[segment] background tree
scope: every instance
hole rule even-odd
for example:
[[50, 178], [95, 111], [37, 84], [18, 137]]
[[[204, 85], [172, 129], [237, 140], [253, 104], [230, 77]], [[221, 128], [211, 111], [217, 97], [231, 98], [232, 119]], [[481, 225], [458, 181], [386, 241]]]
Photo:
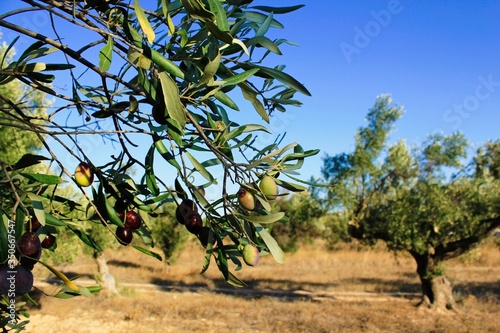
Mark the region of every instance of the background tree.
[[183, 225], [179, 224], [175, 217], [176, 205], [173, 203], [167, 203], [161, 207], [156, 211], [157, 215], [156, 217], [146, 216], [149, 227], [150, 226], [152, 235], [157, 247], [161, 249], [163, 253], [163, 257], [167, 265], [169, 265], [175, 262], [182, 251], [184, 249], [189, 238], [189, 233]]
[[350, 236], [372, 244], [378, 240], [385, 241], [390, 249], [408, 251], [415, 260], [422, 287], [423, 303], [436, 308], [450, 308], [454, 306], [451, 285], [444, 275], [443, 262], [465, 253], [490, 234], [500, 223], [499, 181], [495, 179], [496, 159], [492, 153], [498, 147], [489, 142], [469, 165], [461, 164], [466, 156], [467, 142], [460, 133], [447, 136], [433, 135], [419, 149], [409, 150], [403, 140], [389, 146], [388, 136], [395, 122], [402, 114], [402, 108], [391, 106], [391, 99], [387, 96], [380, 96], [367, 116], [368, 126], [358, 129], [354, 152], [325, 157], [322, 172], [325, 178], [332, 186], [328, 193], [331, 205], [346, 215]]
[[[269, 200], [256, 185], [264, 175], [271, 176], [278, 185], [291, 191], [302, 191], [294, 175], [307, 157], [317, 154], [317, 150], [305, 151], [297, 142], [281, 147], [278, 141], [262, 148], [256, 145], [256, 134], [271, 134], [267, 126], [275, 112], [286, 112], [286, 107], [302, 105], [294, 96], [298, 93], [310, 95], [305, 87], [284, 71], [285, 66], [274, 63], [287, 39], [268, 39], [269, 30], [284, 27], [275, 17], [296, 10], [302, 6], [281, 7], [253, 6], [246, 2], [201, 0], [158, 1], [153, 8], [143, 8], [140, 3], [87, 1], [25, 0], [26, 7], [0, 15], [0, 26], [31, 39], [34, 43], [0, 67], [0, 85], [18, 81], [54, 98], [54, 108], [43, 117], [27, 112], [19, 100], [2, 94], [2, 117], [16, 119], [18, 130], [33, 133], [48, 156], [25, 155], [14, 164], [3, 165], [3, 189], [8, 192], [1, 213], [0, 237], [7, 237], [8, 220], [14, 220], [18, 226], [36, 216], [45, 229], [55, 227], [68, 228], [88, 246], [99, 252], [102, 246], [86, 231], [75, 228], [81, 218], [73, 216], [76, 209], [85, 212], [85, 217], [126, 244], [137, 238], [131, 246], [158, 259], [148, 225], [139, 219], [138, 230], [127, 227], [124, 217], [128, 211], [150, 214], [166, 203], [173, 202], [177, 205], [192, 199], [189, 213], [178, 219], [181, 224], [194, 222], [190, 229], [206, 248], [204, 272], [213, 261], [228, 282], [239, 287], [245, 284], [230, 271], [230, 266], [242, 267], [239, 245], [249, 244], [259, 251], [269, 253], [280, 263], [284, 261], [284, 254], [269, 232], [270, 224], [284, 219], [284, 212], [272, 212]], [[50, 31], [33, 31], [19, 25], [16, 20], [34, 10], [45, 12], [51, 20]], [[47, 190], [51, 186], [57, 187], [66, 180], [75, 181], [88, 206], [80, 207], [70, 198], [62, 198]], [[49, 267], [65, 283], [58, 296], [90, 295], [91, 290], [75, 284], [55, 269]], [[116, 147], [110, 156], [104, 156], [100, 145], [88, 146], [85, 141], [98, 134]], [[26, 172], [25, 168], [44, 159], [51, 161], [53, 175]], [[236, 114], [241, 109], [252, 109], [260, 120], [250, 123]], [[198, 187], [215, 189], [215, 199], [208, 200]], [[6, 243], [0, 243], [1, 261], [5, 261]], [[77, 178], [71, 170], [78, 163]]]
[[288, 198], [279, 198], [272, 204], [276, 211], [285, 212], [288, 218], [287, 222], [273, 225], [271, 231], [271, 235], [275, 238], [285, 251], [297, 251], [300, 245], [313, 242], [321, 234], [323, 227], [320, 222], [319, 218], [325, 214], [324, 208], [313, 198], [309, 192], [295, 194]]
[[[21, 110], [34, 120], [44, 118], [51, 103], [46, 97], [44, 92], [34, 89], [27, 85], [17, 80], [1, 83], [0, 85], [0, 159], [5, 162], [10, 163], [16, 163], [24, 154], [35, 151], [43, 146], [34, 133], [21, 131], [22, 121], [13, 108], [7, 101], [11, 101]], [[15, 55], [15, 49], [9, 48], [4, 42], [0, 47], [0, 59], [4, 60], [0, 63], [0, 68], [6, 67], [12, 60]]]

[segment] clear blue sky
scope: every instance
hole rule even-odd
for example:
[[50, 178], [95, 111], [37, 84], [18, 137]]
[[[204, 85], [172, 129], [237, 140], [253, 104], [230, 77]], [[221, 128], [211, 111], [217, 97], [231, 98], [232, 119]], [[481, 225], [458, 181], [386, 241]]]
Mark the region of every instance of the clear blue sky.
[[[460, 130], [475, 146], [500, 137], [500, 1], [386, 1], [321, 1], [308, 0], [300, 2], [307, 5], [299, 11], [276, 18], [285, 25], [285, 37], [300, 44], [300, 48], [288, 47], [282, 49], [288, 71], [307, 86], [313, 97], [302, 97], [303, 107], [291, 111], [295, 116], [288, 125], [288, 139], [300, 141], [306, 148], [315, 147], [322, 149], [320, 156], [306, 164], [302, 174], [319, 174], [324, 155], [352, 150], [356, 129], [365, 124], [364, 117], [378, 94], [387, 93], [392, 95], [394, 102], [405, 107], [405, 115], [398, 122], [391, 140], [406, 139], [409, 144], [419, 144], [430, 134], [437, 132], [449, 134]], [[273, 5], [290, 4], [290, 1], [274, 1]]]
[[[286, 28], [272, 33], [298, 43], [299, 47], [285, 45], [281, 47], [284, 56], [270, 58], [268, 65], [287, 64], [287, 71], [310, 89], [312, 97], [296, 95], [305, 104], [300, 108], [289, 108], [289, 113], [275, 116], [270, 127], [277, 134], [287, 131], [286, 142], [297, 141], [306, 149], [320, 148], [322, 153], [305, 163], [302, 177], [319, 176], [323, 156], [352, 150], [356, 129], [364, 124], [364, 117], [378, 94], [390, 93], [395, 103], [405, 107], [406, 113], [397, 125], [391, 141], [405, 138], [409, 144], [418, 144], [429, 134], [439, 132], [446, 134], [462, 131], [475, 147], [489, 140], [499, 138], [500, 108], [500, 1], [480, 1], [372, 0], [368, 1], [344, 0], [328, 1], [310, 0], [300, 1], [280, 0], [270, 1], [256, 0], [253, 4], [278, 6], [305, 4], [304, 8], [290, 14], [275, 16]], [[17, 6], [16, 1], [3, 4], [3, 12], [8, 11], [10, 6]], [[142, 4], [147, 6], [157, 0], [141, 0]]]

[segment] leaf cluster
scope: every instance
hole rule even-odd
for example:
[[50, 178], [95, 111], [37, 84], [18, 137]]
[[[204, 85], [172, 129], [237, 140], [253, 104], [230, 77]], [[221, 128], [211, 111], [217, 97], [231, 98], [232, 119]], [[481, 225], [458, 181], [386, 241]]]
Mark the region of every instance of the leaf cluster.
[[345, 216], [351, 236], [370, 243], [380, 240], [385, 241], [391, 250], [405, 250], [418, 255], [427, 255], [437, 262], [452, 258], [466, 252], [487, 236], [500, 224], [499, 205], [499, 185], [495, 170], [498, 161], [497, 150], [498, 143], [490, 142], [478, 150], [476, 158], [464, 165], [468, 143], [460, 132], [448, 136], [432, 135], [421, 146], [411, 149], [401, 140], [392, 145], [388, 144], [388, 136], [393, 125], [402, 113], [400, 108], [391, 106], [390, 99], [382, 95], [368, 115], [368, 125], [358, 131], [354, 152], [325, 157], [322, 173], [331, 186], [327, 194], [331, 205]]
[[[196, 202], [210, 231], [203, 271], [209, 268], [212, 257], [227, 281], [240, 287], [245, 284], [229, 271], [230, 266], [242, 268], [238, 246], [247, 243], [255, 244], [263, 254], [270, 253], [279, 263], [284, 261], [283, 252], [268, 230], [273, 223], [287, 221], [285, 214], [272, 212], [270, 202], [259, 190], [257, 183], [264, 175], [273, 176], [280, 188], [299, 192], [305, 190], [298, 173], [306, 158], [317, 154], [318, 150], [304, 150], [298, 142], [281, 146], [280, 138], [264, 147], [258, 147], [257, 136], [271, 133], [267, 125], [275, 112], [285, 112], [288, 107], [301, 105], [294, 95], [311, 95], [304, 86], [285, 71], [285, 66], [280, 64], [267, 65], [282, 53], [281, 46], [294, 43], [284, 39], [269, 39], [269, 30], [284, 28], [276, 17], [296, 10], [303, 6], [274, 7], [252, 6], [247, 2], [208, 0], [158, 1], [154, 8], [145, 7], [137, 0], [130, 3], [119, 1], [26, 1], [29, 6], [0, 16], [0, 25], [35, 41], [16, 58], [5, 62], [0, 73], [0, 85], [18, 81], [55, 99], [54, 109], [40, 122], [34, 122], [14, 99], [4, 96], [4, 100], [19, 118], [25, 130], [34, 134], [50, 156], [50, 160], [61, 172], [56, 176], [22, 173], [5, 165], [6, 174], [20, 182], [7, 180], [5, 184], [12, 187], [11, 200], [5, 202], [4, 217], [25, 221], [31, 211], [45, 227], [67, 228], [93, 251], [100, 252], [103, 248], [87, 229], [79, 228], [75, 222], [88, 220], [111, 233], [125, 224], [116, 203], [127, 200], [127, 208], [158, 217], [164, 205], [177, 204], [188, 198]], [[81, 206], [66, 198], [58, 197], [44, 189], [67, 180], [76, 181], [62, 154], [69, 154], [74, 161], [87, 163], [96, 179], [88, 191], [79, 187], [87, 203]], [[35, 9], [50, 14], [52, 31], [32, 31], [17, 24], [10, 18], [23, 15]], [[158, 259], [150, 227], [144, 222], [136, 233], [140, 238], [132, 247]], [[238, 205], [236, 194], [231, 194], [229, 189], [234, 185], [244, 187], [254, 195], [259, 204], [257, 211], [246, 211]], [[89, 150], [85, 139], [100, 134], [105, 142], [112, 142], [117, 152], [108, 158]], [[236, 121], [244, 105], [263, 121], [251, 123]], [[216, 199], [210, 201], [199, 189], [218, 188]], [[82, 46], [69, 35], [68, 31], [91, 40]], [[42, 158], [27, 154], [24, 161], [31, 164]], [[14, 49], [17, 38], [7, 48]], [[75, 218], [74, 211], [85, 216]]]

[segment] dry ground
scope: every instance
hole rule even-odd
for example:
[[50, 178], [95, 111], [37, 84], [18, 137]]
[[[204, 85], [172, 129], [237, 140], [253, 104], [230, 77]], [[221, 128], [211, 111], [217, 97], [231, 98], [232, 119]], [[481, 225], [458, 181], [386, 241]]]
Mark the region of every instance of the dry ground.
[[[230, 287], [221, 278], [214, 263], [205, 275], [200, 275], [203, 251], [198, 244], [192, 243], [177, 262], [169, 267], [130, 248], [123, 248], [118, 251], [106, 253], [111, 272], [115, 275], [122, 296], [116, 297], [97, 296], [92, 298], [77, 298], [64, 301], [41, 295], [39, 309], [32, 309], [28, 331], [38, 333], [83, 332], [280, 332], [500, 332], [500, 250], [493, 246], [483, 247], [468, 257], [468, 262], [461, 259], [454, 260], [447, 265], [449, 278], [454, 285], [455, 294], [460, 301], [459, 313], [437, 313], [417, 308], [419, 285], [413, 260], [404, 254], [396, 256], [383, 250], [359, 251], [347, 248], [339, 251], [327, 252], [320, 246], [310, 246], [288, 255], [285, 265], [276, 264], [270, 257], [263, 257], [256, 268], [244, 267], [237, 275], [248, 283], [249, 287], [242, 290]], [[69, 275], [80, 274], [82, 284], [92, 278], [96, 270], [95, 264], [90, 259], [82, 259], [76, 264], [59, 268]], [[53, 291], [55, 286], [44, 283], [38, 278], [36, 285], [47, 293]]]

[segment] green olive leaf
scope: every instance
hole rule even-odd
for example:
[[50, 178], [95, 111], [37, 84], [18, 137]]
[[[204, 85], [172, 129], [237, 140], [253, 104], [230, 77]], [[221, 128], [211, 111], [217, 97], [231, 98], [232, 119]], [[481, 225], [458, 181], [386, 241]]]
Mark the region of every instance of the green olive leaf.
[[285, 254], [276, 241], [265, 228], [257, 224], [255, 224], [258, 229], [258, 232], [264, 242], [268, 248], [271, 254], [277, 262], [281, 264], [285, 262]]
[[101, 71], [106, 72], [109, 70], [111, 64], [112, 58], [113, 48], [114, 42], [112, 37], [108, 35], [108, 40], [107, 42], [102, 48], [99, 53], [99, 67]]
[[171, 77], [165, 72], [160, 72], [159, 77], [161, 84], [162, 91], [166, 108], [169, 116], [173, 119], [178, 123], [181, 130], [183, 130], [185, 126], [186, 122], [186, 115], [184, 112], [184, 108], [180, 100], [178, 87]]
[[137, 17], [138, 20], [142, 30], [146, 36], [149, 43], [149, 44], [153, 44], [155, 37], [155, 33], [150, 24], [138, 0], [134, 0], [134, 9], [136, 13]]

